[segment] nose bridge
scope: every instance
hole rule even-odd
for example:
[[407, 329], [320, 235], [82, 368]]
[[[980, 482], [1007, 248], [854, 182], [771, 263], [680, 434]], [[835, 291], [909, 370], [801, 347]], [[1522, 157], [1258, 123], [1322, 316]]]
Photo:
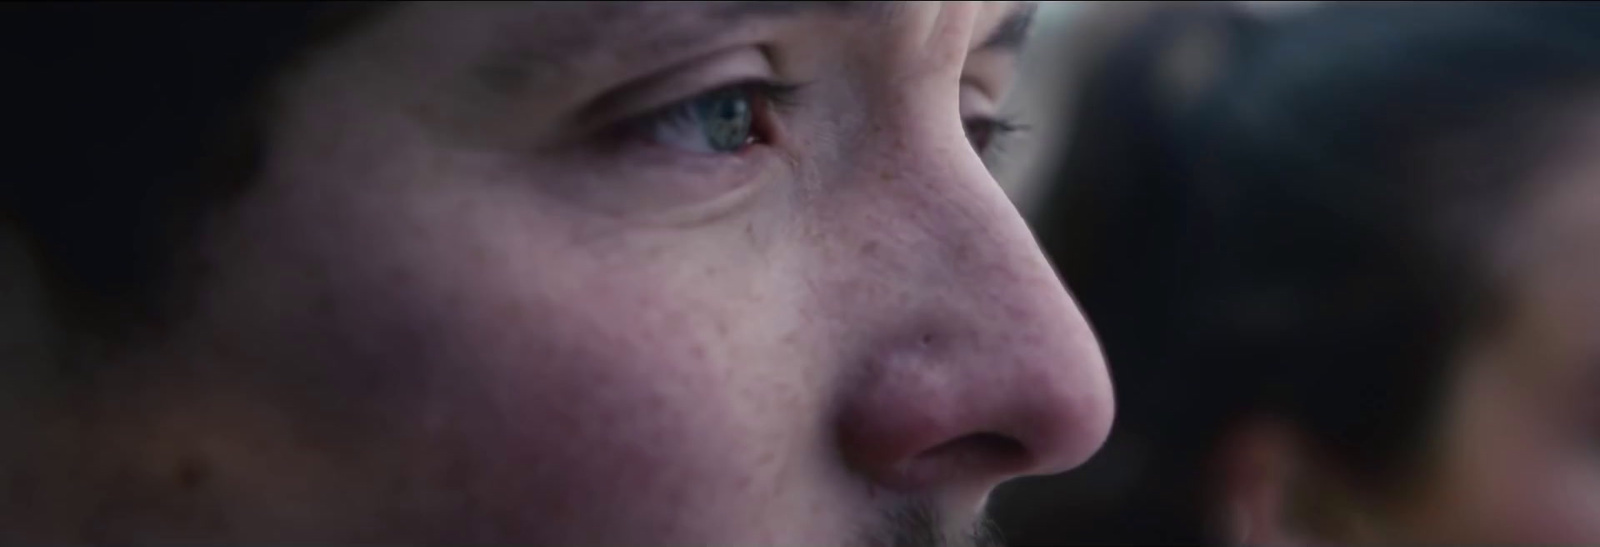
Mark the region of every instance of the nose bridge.
[[986, 183], [968, 197], [944, 204], [951, 210], [935, 217], [948, 221], [935, 229], [950, 275], [940, 280], [950, 297], [946, 313], [952, 340], [931, 350], [930, 358], [950, 363], [964, 401], [972, 406], [971, 427], [1011, 436], [1021, 441], [1035, 458], [1035, 471], [1053, 471], [1077, 465], [1097, 448], [1110, 426], [1110, 387], [1102, 355], [1087, 322], [1013, 206], [984, 170], [980, 175]]
[[996, 435], [1016, 441], [1027, 455], [1020, 463], [967, 470], [997, 481], [1011, 474], [1055, 472], [1079, 464], [1097, 449], [1108, 431], [1111, 417], [1110, 386], [1098, 347], [1084, 320], [1013, 206], [959, 133], [959, 149], [952, 150], [950, 135], [930, 132], [908, 136], [894, 151], [877, 156], [886, 165], [878, 171], [896, 173], [883, 181], [884, 202], [898, 209], [883, 217], [884, 233], [897, 235], [880, 258], [899, 280], [898, 319], [872, 359], [879, 368], [854, 413], [856, 438], [879, 463], [901, 465], [952, 441], [976, 435]]
[[944, 135], [934, 130], [917, 135], [898, 151], [900, 157], [885, 158], [901, 166], [892, 184], [906, 195], [893, 201], [905, 204], [908, 209], [895, 216], [913, 225], [905, 229], [924, 241], [905, 250], [919, 255], [907, 261], [917, 263], [922, 283], [941, 286], [953, 305], [977, 313], [999, 313], [1007, 324], [1023, 320], [1023, 316], [1035, 316], [1034, 321], [1065, 320], [1069, 323], [1082, 322], [1065, 289], [1034, 239], [1032, 232], [962, 134]]

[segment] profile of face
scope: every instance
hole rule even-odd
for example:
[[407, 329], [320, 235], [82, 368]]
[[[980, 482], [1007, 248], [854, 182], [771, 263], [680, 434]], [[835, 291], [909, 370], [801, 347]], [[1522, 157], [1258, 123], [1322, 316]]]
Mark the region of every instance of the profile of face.
[[[1591, 107], [1579, 117], [1582, 127], [1519, 184], [1528, 190], [1486, 246], [1504, 304], [1485, 329], [1460, 348], [1447, 379], [1444, 400], [1420, 459], [1422, 472], [1376, 496], [1327, 485], [1340, 479], [1282, 427], [1245, 427], [1235, 439], [1229, 497], [1233, 505], [1235, 534], [1250, 543], [1279, 545], [1327, 541], [1389, 544], [1600, 545], [1600, 460], [1596, 441], [1600, 432], [1600, 397], [1600, 267], [1600, 160], [1600, 110]], [[1300, 501], [1327, 509], [1326, 525], [1316, 529], [1292, 515], [1295, 497], [1323, 498]]]
[[989, 489], [1013, 476], [1062, 472], [1089, 458], [1108, 433], [1113, 409], [1108, 378], [1092, 333], [982, 160], [1031, 6], [1014, 3], [428, 3], [396, 6], [349, 35], [313, 52], [276, 82], [264, 168], [246, 194], [208, 218], [198, 248], [207, 267], [188, 313], [161, 339], [126, 357], [128, 376], [95, 413], [101, 452], [91, 518], [71, 523], [108, 538], [470, 542], [566, 545], [761, 545], [929, 544], [972, 540]]

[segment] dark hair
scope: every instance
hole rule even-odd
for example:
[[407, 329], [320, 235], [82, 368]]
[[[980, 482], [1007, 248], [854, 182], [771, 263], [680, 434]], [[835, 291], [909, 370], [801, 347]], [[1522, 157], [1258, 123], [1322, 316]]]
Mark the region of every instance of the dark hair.
[[1080, 103], [1084, 111], [1132, 124], [1123, 146], [1086, 158], [1099, 134], [1083, 133], [1035, 227], [1099, 334], [1116, 379], [1120, 427], [1149, 439], [1151, 458], [1115, 525], [1118, 541], [1207, 542], [1209, 459], [1226, 428], [1250, 414], [1268, 414], [1295, 426], [1359, 490], [1374, 493], [1397, 485], [1419, 463], [1459, 345], [1495, 317], [1496, 292], [1485, 263], [1486, 240], [1528, 190], [1524, 176], [1543, 162], [1570, 125], [1559, 119], [1585, 98], [1600, 97], [1600, 5], [1552, 3], [1336, 3], [1243, 32], [1233, 67], [1207, 95], [1183, 110], [1162, 112], [1126, 74], [1129, 66], [1106, 66], [1100, 104]]
[[8, 151], [8, 171], [0, 188], [0, 226], [20, 235], [46, 282], [52, 308], [74, 328], [109, 334], [155, 321], [174, 295], [183, 251], [203, 213], [236, 193], [251, 179], [263, 147], [260, 123], [264, 86], [313, 43], [346, 31], [379, 4], [226, 2], [222, 3], [49, 3], [11, 3], [0, 9], [7, 62], [5, 122], [15, 141]]

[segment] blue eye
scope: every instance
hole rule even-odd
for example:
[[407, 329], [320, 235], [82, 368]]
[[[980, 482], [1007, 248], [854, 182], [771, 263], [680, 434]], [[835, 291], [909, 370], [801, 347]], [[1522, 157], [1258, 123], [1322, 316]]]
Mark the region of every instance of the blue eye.
[[766, 102], [775, 101], [790, 89], [770, 84], [750, 84], [727, 87], [708, 92], [670, 107], [644, 120], [645, 136], [655, 143], [699, 153], [716, 154], [735, 153], [764, 138], [758, 131], [757, 115]]

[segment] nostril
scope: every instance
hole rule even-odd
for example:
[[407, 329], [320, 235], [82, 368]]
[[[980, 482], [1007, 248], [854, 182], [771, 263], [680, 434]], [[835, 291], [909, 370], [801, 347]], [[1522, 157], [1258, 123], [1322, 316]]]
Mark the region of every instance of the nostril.
[[901, 487], [913, 489], [929, 485], [961, 481], [965, 478], [982, 478], [1017, 472], [1029, 466], [1029, 452], [1022, 443], [1012, 437], [993, 433], [976, 433], [963, 436], [922, 451], [901, 465], [889, 482]]
[[991, 464], [1004, 463], [1014, 461], [1020, 462], [1027, 457], [1027, 450], [1020, 442], [1011, 437], [994, 433], [976, 433], [963, 436], [936, 446], [918, 455], [917, 459], [952, 459], [976, 464], [981, 462]]

